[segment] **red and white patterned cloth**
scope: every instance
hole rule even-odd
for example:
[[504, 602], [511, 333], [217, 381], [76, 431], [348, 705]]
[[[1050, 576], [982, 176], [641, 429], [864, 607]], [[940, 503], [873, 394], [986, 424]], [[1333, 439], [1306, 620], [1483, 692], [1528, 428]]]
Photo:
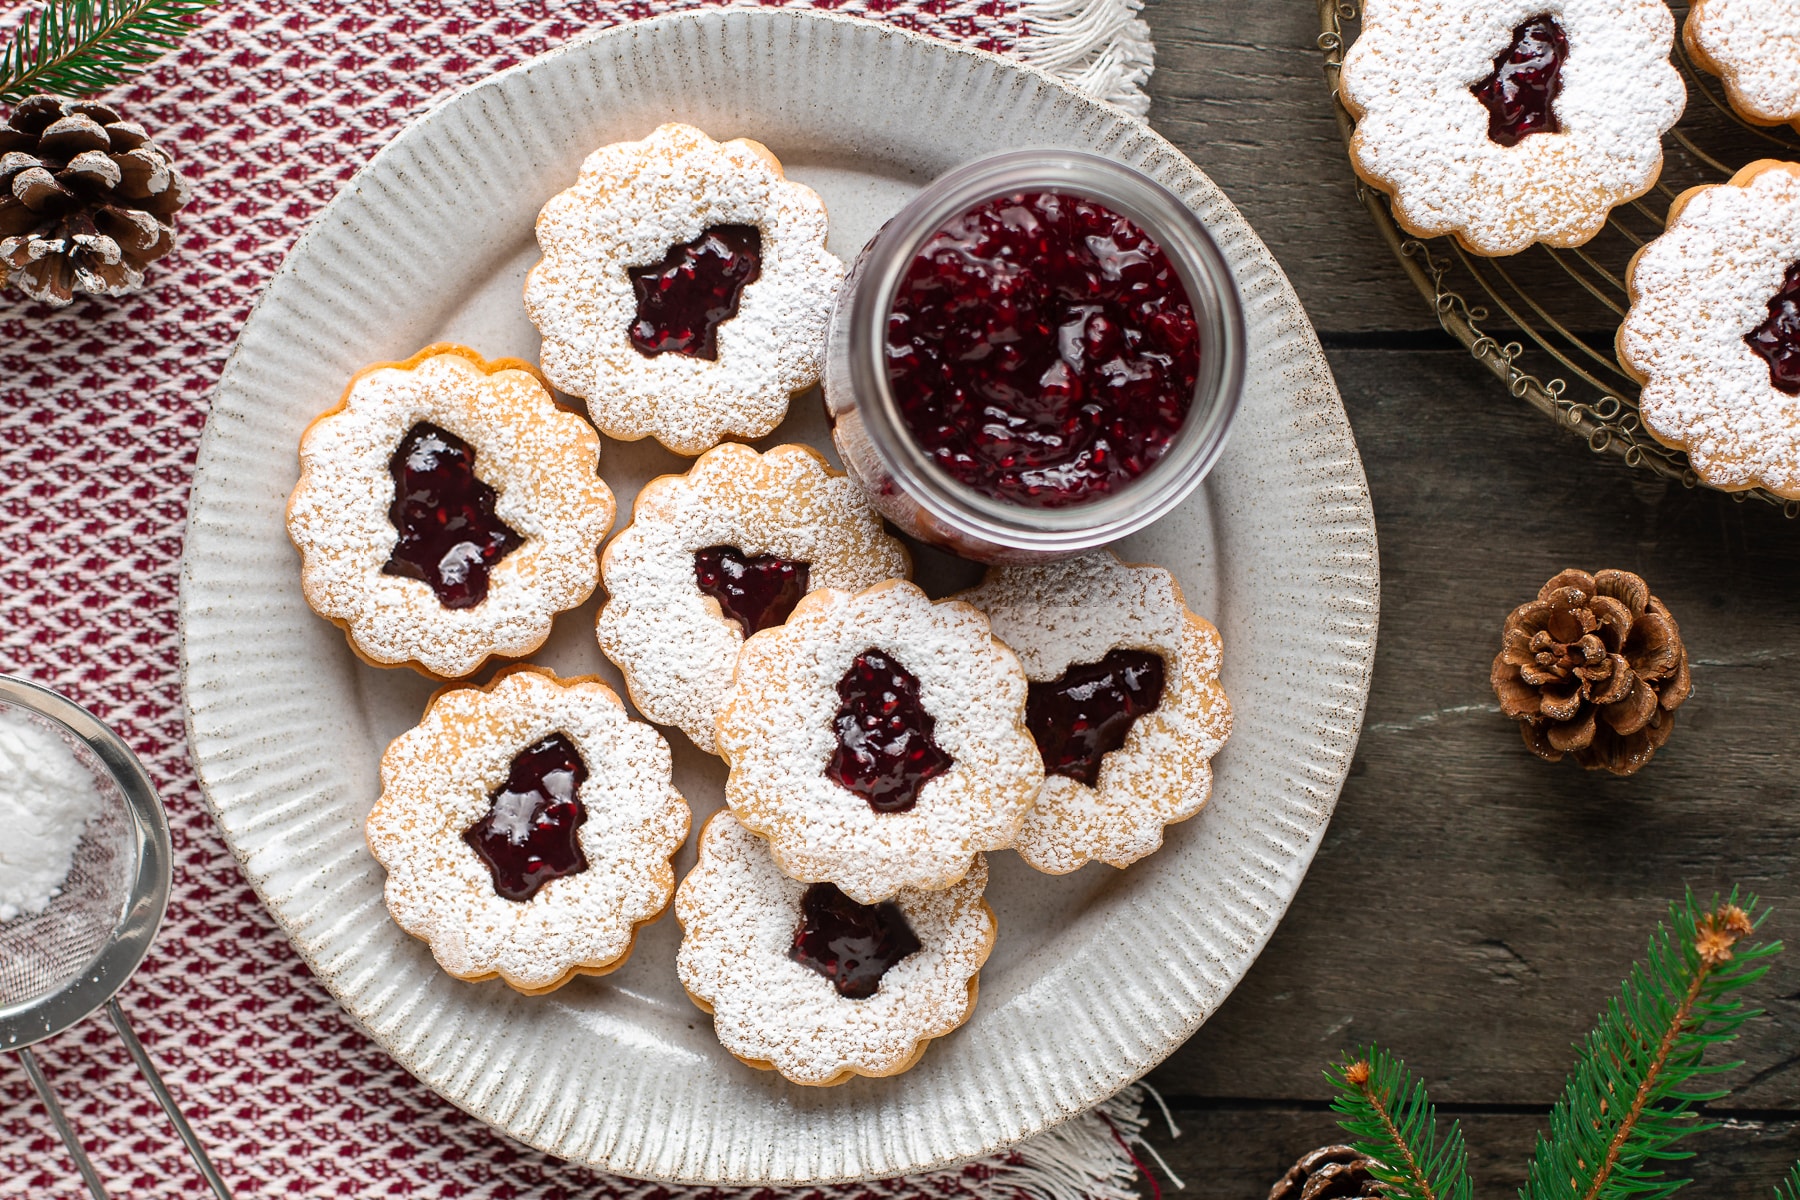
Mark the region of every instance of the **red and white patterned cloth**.
[[[117, 727], [144, 759], [169, 808], [176, 856], [175, 890], [160, 939], [121, 1001], [239, 1197], [659, 1197], [673, 1194], [576, 1169], [509, 1141], [435, 1097], [354, 1028], [304, 966], [246, 884], [203, 808], [187, 753], [178, 686], [177, 588], [187, 493], [209, 394], [260, 289], [314, 213], [410, 118], [454, 90], [598, 27], [691, 5], [693, 0], [225, 0], [174, 54], [112, 98], [173, 151], [196, 188], [173, 255], [153, 267], [148, 290], [116, 302], [84, 298], [59, 311], [0, 292], [0, 668], [60, 689]], [[820, 5], [1043, 62], [1140, 110], [1148, 58], [1133, 0], [819, 0]], [[38, 1050], [113, 1196], [196, 1197], [205, 1191], [104, 1020], [91, 1020]], [[0, 1197], [46, 1199], [87, 1194], [18, 1065], [0, 1055]], [[839, 1195], [971, 1195], [992, 1193], [992, 1164], [898, 1187], [844, 1189]], [[1056, 30], [1110, 5], [1116, 34], [1084, 52]], [[10, 27], [26, 5], [0, 0], [0, 26]], [[1040, 5], [1035, 24], [1019, 5]]]

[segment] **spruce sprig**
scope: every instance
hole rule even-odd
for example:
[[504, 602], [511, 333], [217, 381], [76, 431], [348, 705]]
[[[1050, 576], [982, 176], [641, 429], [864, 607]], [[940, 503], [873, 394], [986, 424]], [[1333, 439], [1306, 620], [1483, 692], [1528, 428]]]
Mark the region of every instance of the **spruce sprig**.
[[1800, 1163], [1796, 1163], [1786, 1178], [1776, 1189], [1777, 1200], [1800, 1200]]
[[11, 31], [0, 51], [0, 100], [15, 100], [44, 91], [77, 97], [118, 85], [173, 48], [191, 29], [198, 15], [218, 0], [48, 0], [35, 17], [28, 13]]
[[1339, 1124], [1351, 1137], [1354, 1148], [1374, 1161], [1372, 1173], [1392, 1200], [1469, 1200], [1471, 1187], [1467, 1172], [1466, 1150], [1459, 1123], [1453, 1122], [1447, 1135], [1438, 1141], [1436, 1114], [1422, 1082], [1412, 1075], [1402, 1061], [1372, 1044], [1360, 1056], [1348, 1058], [1325, 1072], [1336, 1092], [1332, 1106], [1339, 1115]]
[[[1735, 889], [1728, 899], [1701, 906], [1690, 891], [1650, 937], [1647, 957], [1632, 970], [1579, 1050], [1563, 1096], [1552, 1111], [1548, 1136], [1540, 1134], [1521, 1200], [1665, 1200], [1687, 1180], [1668, 1178], [1666, 1165], [1692, 1156], [1675, 1144], [1688, 1135], [1718, 1127], [1699, 1118], [1693, 1108], [1729, 1094], [1707, 1080], [1742, 1064], [1707, 1060], [1709, 1050], [1734, 1040], [1744, 1023], [1761, 1012], [1745, 1008], [1741, 991], [1763, 977], [1782, 944], [1753, 940], [1767, 912], [1753, 895], [1740, 900]], [[1456, 1123], [1439, 1143], [1435, 1111], [1422, 1084], [1391, 1054], [1372, 1046], [1326, 1071], [1336, 1093], [1332, 1106], [1355, 1148], [1373, 1161], [1372, 1172], [1392, 1200], [1469, 1200], [1465, 1145]], [[1800, 1200], [1799, 1164], [1777, 1191], [1778, 1200]]]
[[1636, 964], [1582, 1045], [1562, 1097], [1550, 1114], [1548, 1137], [1540, 1134], [1521, 1200], [1664, 1200], [1686, 1181], [1668, 1176], [1665, 1164], [1692, 1156], [1674, 1146], [1683, 1137], [1717, 1127], [1696, 1117], [1693, 1107], [1728, 1095], [1728, 1089], [1708, 1085], [1707, 1080], [1740, 1064], [1705, 1060], [1708, 1049], [1734, 1040], [1742, 1024], [1760, 1011], [1747, 1009], [1739, 992], [1766, 974], [1766, 959], [1780, 950], [1779, 943], [1745, 944], [1765, 915], [1754, 896], [1739, 904], [1738, 894], [1702, 909], [1690, 891], [1684, 902], [1671, 905], [1669, 926], [1660, 925], [1650, 939], [1646, 960]]

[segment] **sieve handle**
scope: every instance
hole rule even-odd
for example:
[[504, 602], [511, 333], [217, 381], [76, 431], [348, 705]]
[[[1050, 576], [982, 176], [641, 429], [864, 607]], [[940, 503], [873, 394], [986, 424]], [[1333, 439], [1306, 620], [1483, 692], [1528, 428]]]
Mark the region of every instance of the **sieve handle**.
[[33, 1052], [28, 1048], [21, 1048], [16, 1053], [94, 1199], [107, 1200], [107, 1193], [97, 1173], [70, 1124], [62, 1107], [43, 1072]]
[[[198, 1170], [219, 1200], [232, 1200], [232, 1196], [204, 1149], [195, 1133], [183, 1115], [136, 1035], [117, 1001], [113, 999], [106, 1003], [107, 1012], [129, 1054], [153, 1092], [174, 1129], [186, 1147]], [[66, 1141], [72, 1136], [57, 1112], [58, 1122]], [[105, 1200], [96, 1182], [90, 1177], [90, 1187], [95, 1189], [96, 1200]]]

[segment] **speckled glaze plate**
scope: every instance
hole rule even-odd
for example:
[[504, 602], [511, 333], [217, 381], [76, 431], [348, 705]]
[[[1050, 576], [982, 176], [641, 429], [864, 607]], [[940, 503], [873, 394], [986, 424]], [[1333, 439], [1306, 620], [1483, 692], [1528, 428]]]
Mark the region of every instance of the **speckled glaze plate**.
[[[1152, 1068], [1215, 1011], [1269, 939], [1319, 844], [1357, 741], [1374, 649], [1378, 601], [1375, 531], [1363, 472], [1331, 375], [1300, 304], [1264, 245], [1208, 178], [1145, 125], [1017, 63], [850, 19], [768, 9], [684, 14], [613, 29], [481, 82], [412, 123], [343, 190], [295, 247], [247, 324], [220, 385], [198, 459], [183, 580], [184, 677], [192, 748], [209, 804], [252, 883], [314, 971], [355, 1019], [415, 1075], [465, 1110], [531, 1146], [612, 1172], [670, 1181], [785, 1183], [892, 1176], [994, 1151], [1091, 1107]], [[1237, 716], [1207, 810], [1171, 832], [1164, 850], [1123, 873], [1098, 864], [1066, 877], [1038, 876], [1009, 852], [991, 856], [999, 936], [972, 1020], [901, 1076], [805, 1090], [731, 1059], [676, 981], [674, 920], [649, 925], [625, 969], [535, 998], [448, 978], [384, 913], [381, 872], [361, 837], [386, 742], [418, 721], [431, 685], [409, 671], [367, 668], [304, 602], [282, 520], [301, 432], [360, 366], [453, 338], [491, 355], [534, 356], [539, 343], [519, 299], [540, 205], [572, 181], [586, 152], [673, 119], [764, 142], [829, 205], [832, 249], [845, 259], [925, 181], [978, 154], [1033, 144], [1086, 148], [1141, 167], [1188, 201], [1220, 241], [1245, 296], [1250, 344], [1247, 393], [1224, 460], [1189, 505], [1119, 548], [1128, 559], [1164, 562], [1225, 636], [1225, 682]], [[626, 511], [640, 483], [686, 464], [649, 443], [606, 443], [600, 467]], [[612, 672], [595, 649], [592, 604], [563, 617], [539, 661], [565, 672]], [[723, 770], [672, 732], [678, 784], [701, 818], [720, 805]], [[816, 397], [806, 397], [773, 439], [828, 444]], [[939, 593], [973, 581], [969, 565], [923, 554], [920, 577]]]

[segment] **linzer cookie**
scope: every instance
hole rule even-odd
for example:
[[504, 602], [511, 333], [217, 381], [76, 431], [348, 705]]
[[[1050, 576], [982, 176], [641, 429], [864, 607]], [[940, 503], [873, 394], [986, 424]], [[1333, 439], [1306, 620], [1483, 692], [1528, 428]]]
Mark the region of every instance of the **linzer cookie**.
[[1671, 207], [1665, 232], [1636, 253], [1626, 274], [1631, 305], [1617, 333], [1620, 363], [1642, 384], [1639, 406], [1644, 424], [1660, 441], [1686, 450], [1692, 468], [1707, 484], [1730, 491], [1760, 486], [1789, 499], [1800, 499], [1800, 164], [1761, 160], [1744, 168], [1728, 183], [1684, 191]]
[[1662, 167], [1661, 137], [1681, 117], [1685, 88], [1668, 58], [1674, 37], [1674, 21], [1663, 0], [1367, 0], [1360, 34], [1345, 55], [1339, 86], [1343, 101], [1358, 121], [1350, 148], [1354, 167], [1365, 181], [1392, 196], [1395, 220], [1418, 237], [1452, 234], [1473, 253], [1492, 256], [1518, 253], [1536, 242], [1568, 248], [1597, 235], [1612, 208], [1651, 189]]
[[1694, 0], [1683, 28], [1684, 41], [1695, 63], [1724, 81], [1728, 101], [1738, 114], [1752, 123], [1766, 125], [1791, 124], [1800, 132], [1800, 0]]
[[1125, 565], [1107, 550], [1042, 565], [993, 568], [980, 586], [958, 597], [986, 612], [994, 634], [1019, 654], [1028, 680], [1027, 723], [1043, 758], [1047, 778], [1015, 844], [1021, 856], [1036, 869], [1061, 875], [1096, 859], [1123, 868], [1161, 847], [1164, 827], [1199, 813], [1211, 793], [1211, 761], [1229, 734], [1232, 713], [1219, 680], [1221, 642], [1213, 626], [1187, 609], [1175, 579], [1160, 567]]
[[685, 933], [676, 958], [679, 979], [697, 1005], [713, 1015], [716, 1034], [726, 1050], [753, 1067], [775, 1070], [794, 1083], [817, 1086], [838, 1084], [856, 1076], [891, 1076], [917, 1063], [931, 1040], [948, 1034], [966, 1020], [975, 1005], [978, 975], [995, 938], [995, 917], [982, 897], [988, 871], [979, 854], [958, 884], [936, 892], [902, 888], [890, 900], [860, 905], [830, 883], [801, 883], [781, 873], [764, 842], [725, 811], [712, 817], [702, 831], [696, 866], [681, 883], [675, 911]]
[[942, 889], [961, 881], [983, 851], [1010, 846], [1044, 779], [1038, 753], [1024, 724], [1026, 681], [1016, 656], [992, 637], [985, 616], [966, 603], [933, 601], [911, 583], [895, 580], [853, 594], [823, 587], [805, 596], [784, 625], [751, 636], [740, 651], [734, 687], [717, 720], [717, 747], [730, 766], [725, 800], [742, 824], [769, 839], [781, 870], [803, 882], [831, 882], [860, 904], [890, 899], [902, 888]]
[[555, 989], [577, 974], [604, 974], [624, 964], [639, 926], [664, 910], [675, 886], [670, 859], [686, 838], [690, 810], [671, 782], [671, 752], [655, 729], [629, 718], [619, 697], [594, 678], [561, 680], [541, 669], [516, 666], [485, 687], [453, 687], [435, 696], [419, 726], [392, 742], [381, 760], [382, 792], [365, 826], [370, 849], [387, 871], [386, 907], [401, 928], [427, 942], [445, 972], [470, 982], [496, 977], [530, 995]]
[[699, 748], [712, 752], [718, 708], [731, 688], [738, 652], [746, 637], [785, 621], [804, 593], [819, 586], [854, 591], [910, 573], [905, 547], [887, 534], [862, 491], [809, 447], [785, 444], [763, 454], [738, 443], [725, 443], [705, 453], [685, 475], [664, 476], [645, 485], [636, 498], [631, 524], [608, 544], [601, 564], [608, 599], [596, 623], [599, 645], [625, 676], [632, 702], [648, 720], [680, 727]]
[[785, 179], [779, 161], [761, 144], [743, 139], [720, 143], [687, 125], [668, 123], [642, 141], [606, 145], [588, 157], [575, 184], [546, 203], [536, 225], [543, 257], [526, 279], [524, 304], [543, 337], [541, 363], [555, 386], [585, 400], [592, 419], [606, 435], [627, 441], [652, 436], [675, 452], [693, 456], [726, 438], [755, 439], [772, 431], [786, 413], [790, 396], [818, 382], [831, 307], [845, 271], [826, 249], [826, 212], [815, 191]]
[[286, 509], [289, 534], [302, 556], [302, 585], [310, 606], [345, 630], [356, 653], [377, 666], [411, 665], [435, 677], [454, 678], [474, 672], [489, 656], [518, 657], [534, 652], [548, 636], [555, 614], [583, 603], [599, 581], [598, 548], [616, 514], [612, 492], [597, 474], [599, 438], [583, 419], [558, 407], [534, 367], [515, 359], [487, 362], [466, 348], [446, 344], [430, 346], [405, 362], [373, 365], [356, 374], [339, 404], [310, 425], [300, 443], [301, 477]]

